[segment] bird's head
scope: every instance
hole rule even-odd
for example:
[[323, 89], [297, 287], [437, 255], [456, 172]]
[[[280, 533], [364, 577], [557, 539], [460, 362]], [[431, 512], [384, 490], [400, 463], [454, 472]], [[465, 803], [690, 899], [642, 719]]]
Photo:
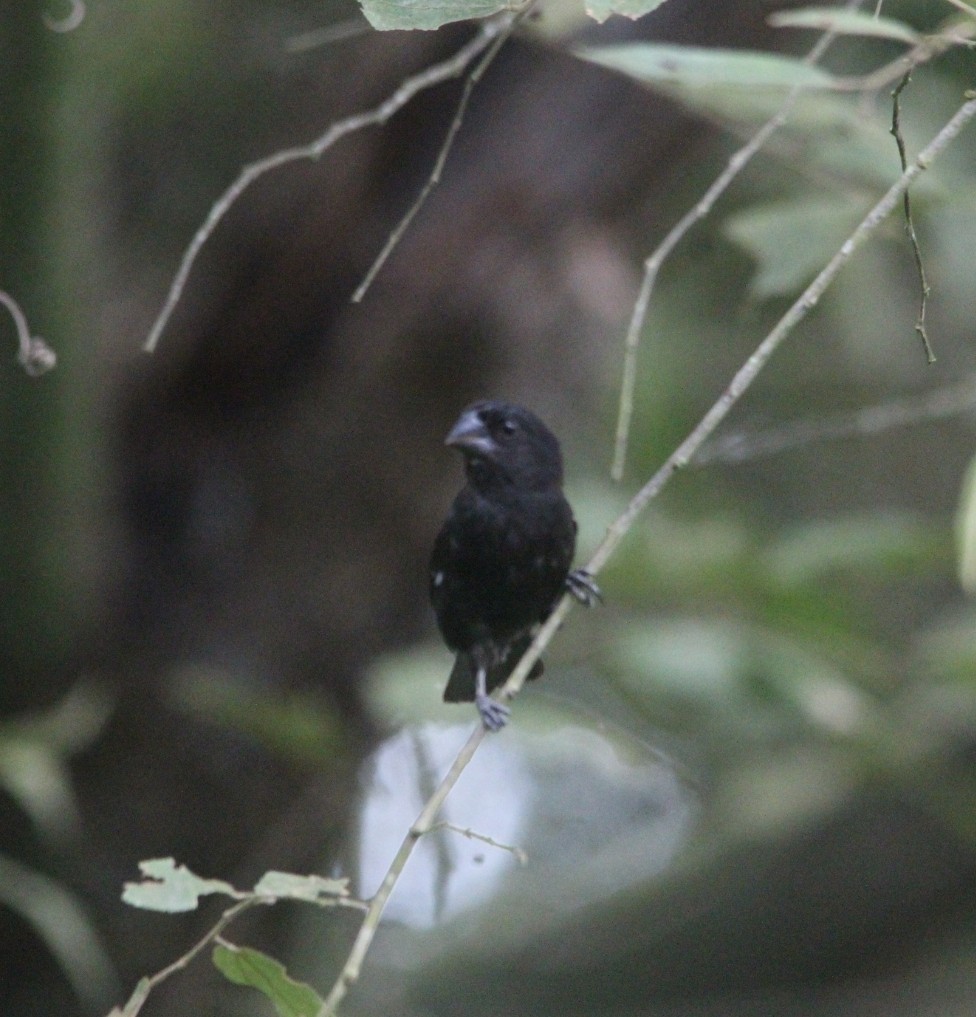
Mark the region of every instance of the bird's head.
[[510, 484], [523, 489], [541, 489], [560, 485], [562, 481], [562, 457], [557, 439], [536, 415], [522, 407], [497, 401], [480, 401], [465, 409], [446, 439], [446, 444], [459, 450], [464, 455], [467, 475], [474, 486], [482, 489], [500, 484]]

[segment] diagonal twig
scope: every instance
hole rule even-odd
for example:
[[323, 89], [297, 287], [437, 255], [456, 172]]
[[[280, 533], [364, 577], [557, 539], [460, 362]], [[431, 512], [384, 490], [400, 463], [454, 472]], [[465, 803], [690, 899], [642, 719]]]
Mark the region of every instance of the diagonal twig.
[[[654, 252], [644, 261], [644, 274], [625, 337], [625, 349], [611, 477], [618, 482], [623, 476], [633, 412], [638, 348], [651, 297], [660, 267], [680, 241], [696, 223], [706, 218], [714, 204], [773, 134], [785, 125], [806, 86], [797, 85], [790, 90], [779, 110], [763, 124], [747, 143], [732, 155], [723, 171], [712, 183], [701, 198], [671, 229]], [[805, 63], [816, 63], [835, 39], [835, 33], [828, 32], [822, 35], [806, 56]], [[857, 0], [848, 0], [847, 7], [857, 7]]]
[[169, 320], [180, 300], [190, 273], [201, 250], [224, 217], [242, 194], [257, 180], [270, 172], [293, 162], [315, 160], [344, 136], [367, 127], [382, 125], [421, 91], [458, 76], [503, 33], [509, 32], [517, 14], [506, 12], [480, 23], [477, 34], [452, 56], [404, 80], [391, 95], [374, 108], [336, 121], [321, 135], [309, 144], [283, 149], [244, 167], [237, 178], [212, 206], [184, 253], [163, 307], [151, 328], [143, 347], [146, 352], [153, 353]]
[[853, 411], [812, 418], [804, 418], [761, 430], [733, 432], [706, 444], [697, 454], [691, 465], [696, 468], [725, 463], [736, 464], [769, 456], [819, 442], [880, 434], [893, 429], [928, 421], [944, 419], [976, 409], [976, 376], [971, 375], [960, 382], [917, 395], [892, 400]]
[[351, 298], [352, 303], [360, 303], [367, 291], [392, 252], [399, 243], [416, 215], [440, 180], [443, 169], [465, 115], [474, 88], [511, 34], [521, 13], [510, 18], [507, 26], [496, 35], [479, 62], [466, 77], [463, 91], [447, 133], [440, 149], [433, 168], [426, 182], [409, 208], [391, 234]]

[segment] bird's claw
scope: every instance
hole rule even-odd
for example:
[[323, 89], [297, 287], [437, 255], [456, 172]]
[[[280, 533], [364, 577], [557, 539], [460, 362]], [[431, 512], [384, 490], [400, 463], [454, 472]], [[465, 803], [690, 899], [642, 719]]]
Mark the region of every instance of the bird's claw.
[[566, 587], [569, 593], [581, 604], [587, 607], [592, 607], [603, 601], [602, 593], [590, 573], [584, 569], [580, 568], [570, 572], [566, 579]]
[[475, 698], [475, 703], [483, 724], [486, 729], [493, 732], [499, 732], [506, 724], [511, 712], [508, 707], [487, 695], [478, 693]]

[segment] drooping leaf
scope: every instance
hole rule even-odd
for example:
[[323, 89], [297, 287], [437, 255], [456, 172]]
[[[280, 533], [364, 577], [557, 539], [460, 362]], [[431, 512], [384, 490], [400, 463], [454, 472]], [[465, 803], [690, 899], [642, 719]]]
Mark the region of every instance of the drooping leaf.
[[68, 758], [92, 744], [101, 734], [114, 706], [107, 691], [93, 682], [82, 680], [69, 690], [61, 700], [49, 707], [4, 721], [0, 726], [0, 786], [15, 799], [43, 834], [55, 838], [77, 831], [79, 822]]
[[213, 951], [212, 960], [217, 969], [231, 982], [256, 989], [271, 1001], [279, 1017], [315, 1017], [323, 1005], [323, 1000], [312, 987], [289, 977], [284, 966], [274, 959], [256, 949], [218, 944]]
[[773, 12], [767, 20], [774, 27], [782, 27], [819, 30], [840, 34], [881, 38], [898, 41], [913, 45], [919, 43], [920, 37], [912, 28], [900, 21], [876, 16], [867, 12], [814, 6], [790, 11]]
[[788, 87], [800, 85], [812, 88], [831, 88], [835, 82], [834, 77], [822, 69], [799, 60], [763, 52], [649, 43], [630, 43], [615, 46], [585, 47], [576, 51], [580, 57], [618, 71], [645, 83], [677, 83], [687, 86]]
[[219, 893], [235, 897], [239, 896], [231, 885], [221, 880], [201, 878], [182, 865], [177, 866], [173, 858], [159, 858], [140, 862], [139, 867], [145, 878], [141, 883], [125, 883], [122, 900], [133, 906], [149, 910], [172, 913], [190, 911], [197, 908], [201, 896]]

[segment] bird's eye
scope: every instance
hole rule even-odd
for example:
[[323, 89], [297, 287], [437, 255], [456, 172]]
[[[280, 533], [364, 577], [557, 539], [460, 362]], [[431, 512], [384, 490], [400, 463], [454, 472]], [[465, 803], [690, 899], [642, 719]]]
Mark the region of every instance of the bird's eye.
[[504, 434], [511, 435], [515, 433], [517, 429], [517, 425], [515, 421], [509, 418], [505, 418], [501, 423], [501, 428]]

